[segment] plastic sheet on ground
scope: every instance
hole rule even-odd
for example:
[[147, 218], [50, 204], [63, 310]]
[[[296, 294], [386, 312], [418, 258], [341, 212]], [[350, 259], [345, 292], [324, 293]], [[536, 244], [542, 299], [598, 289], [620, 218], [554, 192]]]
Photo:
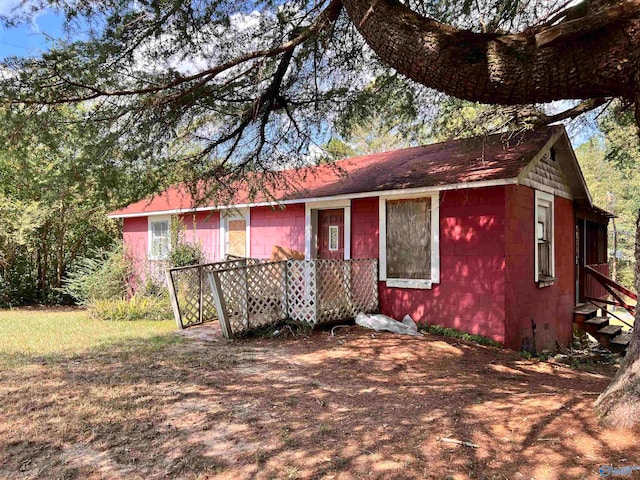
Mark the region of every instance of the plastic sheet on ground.
[[400, 322], [388, 316], [380, 314], [369, 314], [359, 313], [355, 319], [355, 324], [378, 331], [387, 331], [400, 334], [404, 334], [416, 336], [419, 335], [416, 324], [410, 316], [406, 315], [402, 321]]

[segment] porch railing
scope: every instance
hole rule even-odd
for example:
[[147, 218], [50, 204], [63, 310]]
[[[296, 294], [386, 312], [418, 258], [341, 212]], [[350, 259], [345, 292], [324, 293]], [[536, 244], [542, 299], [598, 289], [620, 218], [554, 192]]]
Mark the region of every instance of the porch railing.
[[[636, 311], [638, 298], [637, 294], [611, 279], [591, 266], [585, 266], [585, 270], [587, 281], [587, 286], [589, 281], [595, 282], [604, 290], [605, 294], [600, 296], [588, 295], [589, 290], [585, 288], [585, 299], [591, 302], [622, 307], [634, 316]], [[611, 296], [611, 299], [604, 298], [607, 294]]]
[[214, 311], [225, 337], [230, 338], [258, 328], [279, 323], [285, 320], [292, 320], [313, 326], [324, 323], [353, 317], [359, 312], [373, 312], [378, 310], [378, 268], [377, 259], [332, 260], [294, 260], [271, 262], [253, 259], [243, 259], [167, 270], [167, 276], [174, 306], [174, 315], [180, 328], [204, 322], [213, 319]]
[[[600, 282], [592, 275], [590, 275], [585, 270], [585, 275], [584, 296], [592, 298], [605, 298], [609, 296], [608, 292]], [[594, 264], [588, 265], [589, 268], [594, 270], [607, 278], [609, 274], [609, 267], [608, 263], [603, 263], [601, 264]]]
[[226, 261], [166, 269], [165, 273], [174, 315], [178, 328], [180, 329], [218, 319], [213, 296], [207, 280], [207, 274], [212, 271], [220, 270], [225, 268], [242, 267], [262, 262], [256, 259], [236, 258], [231, 258]]

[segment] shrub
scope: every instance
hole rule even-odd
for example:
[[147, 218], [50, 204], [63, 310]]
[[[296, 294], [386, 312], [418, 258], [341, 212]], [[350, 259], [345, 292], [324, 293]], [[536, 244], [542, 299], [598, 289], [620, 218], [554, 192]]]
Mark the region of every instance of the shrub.
[[129, 282], [134, 273], [133, 261], [124, 252], [122, 243], [116, 245], [110, 250], [94, 250], [92, 256], [80, 259], [69, 275], [63, 288], [62, 292], [71, 296], [80, 303], [86, 305], [97, 300], [119, 299], [127, 296]]
[[444, 327], [436, 325], [429, 325], [427, 324], [420, 327], [420, 329], [430, 334], [455, 338], [464, 339], [462, 340], [472, 341], [481, 345], [500, 347], [504, 347], [501, 343], [489, 338], [476, 334], [472, 334], [454, 329], [449, 327]]
[[154, 321], [163, 320], [168, 320], [173, 318], [170, 302], [166, 296], [145, 296], [135, 295], [129, 299], [122, 298], [118, 299], [101, 299], [92, 301], [89, 307], [89, 311], [91, 315], [98, 319], [108, 321], [127, 321], [150, 320]]
[[183, 222], [179, 220], [174, 220], [171, 225], [171, 247], [168, 260], [172, 267], [180, 267], [204, 263], [204, 255], [200, 243], [189, 243], [184, 238], [184, 233], [186, 228]]

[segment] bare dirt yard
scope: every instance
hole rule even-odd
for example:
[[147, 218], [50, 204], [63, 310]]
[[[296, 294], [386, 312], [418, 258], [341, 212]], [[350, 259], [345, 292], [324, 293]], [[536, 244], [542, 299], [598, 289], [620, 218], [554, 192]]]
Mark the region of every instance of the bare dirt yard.
[[[517, 353], [434, 336], [417, 338], [368, 332], [355, 327], [338, 330], [336, 338], [325, 332], [316, 332], [308, 337], [258, 338], [227, 342], [211, 327], [195, 328], [182, 335], [168, 333], [169, 339], [148, 343], [112, 345], [109, 349], [63, 358], [39, 358], [0, 371], [0, 478], [205, 479], [397, 479], [566, 479], [599, 478], [599, 465], [640, 465], [640, 431], [610, 431], [599, 426], [592, 412], [593, 401], [609, 382], [614, 367], [598, 367], [588, 372], [521, 358]], [[442, 438], [469, 443], [465, 446]]]

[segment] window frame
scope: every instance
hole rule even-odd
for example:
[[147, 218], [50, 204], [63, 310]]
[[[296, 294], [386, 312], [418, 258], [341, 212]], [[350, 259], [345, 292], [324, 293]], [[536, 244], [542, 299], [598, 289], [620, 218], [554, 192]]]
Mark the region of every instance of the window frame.
[[[542, 286], [547, 286], [555, 281], [555, 228], [554, 195], [540, 190], [535, 190], [534, 215], [534, 233], [533, 237], [534, 245], [534, 281]], [[550, 236], [549, 255], [550, 274], [549, 278], [541, 279], [539, 271], [539, 263], [540, 265], [538, 242], [538, 207], [545, 206], [550, 213], [550, 217], [549, 221], [550, 227], [549, 238]]]
[[[379, 195], [379, 280], [385, 282], [387, 287], [394, 288], [427, 289], [431, 289], [434, 284], [440, 283], [440, 250], [439, 233], [440, 229], [439, 218], [439, 192], [426, 192], [424, 193], [409, 193], [386, 195]], [[388, 200], [408, 200], [430, 197], [431, 201], [431, 279], [413, 279], [387, 278], [387, 260], [386, 256], [387, 244], [386, 232], [387, 220], [387, 211], [386, 204]]]
[[251, 240], [250, 233], [251, 229], [250, 214], [250, 207], [246, 208], [239, 208], [228, 211], [221, 211], [220, 216], [220, 227], [219, 231], [220, 237], [220, 260], [223, 261], [228, 253], [228, 222], [235, 220], [245, 220], [245, 258], [249, 258], [251, 254], [250, 250], [251, 244]]
[[[148, 216], [148, 227], [147, 250], [147, 254], [148, 260], [153, 261], [166, 261], [168, 258], [172, 248], [171, 241], [171, 229], [172, 215], [159, 215], [157, 216]], [[168, 241], [167, 256], [163, 257], [159, 256], [154, 253], [153, 244], [153, 224], [168, 222]]]

